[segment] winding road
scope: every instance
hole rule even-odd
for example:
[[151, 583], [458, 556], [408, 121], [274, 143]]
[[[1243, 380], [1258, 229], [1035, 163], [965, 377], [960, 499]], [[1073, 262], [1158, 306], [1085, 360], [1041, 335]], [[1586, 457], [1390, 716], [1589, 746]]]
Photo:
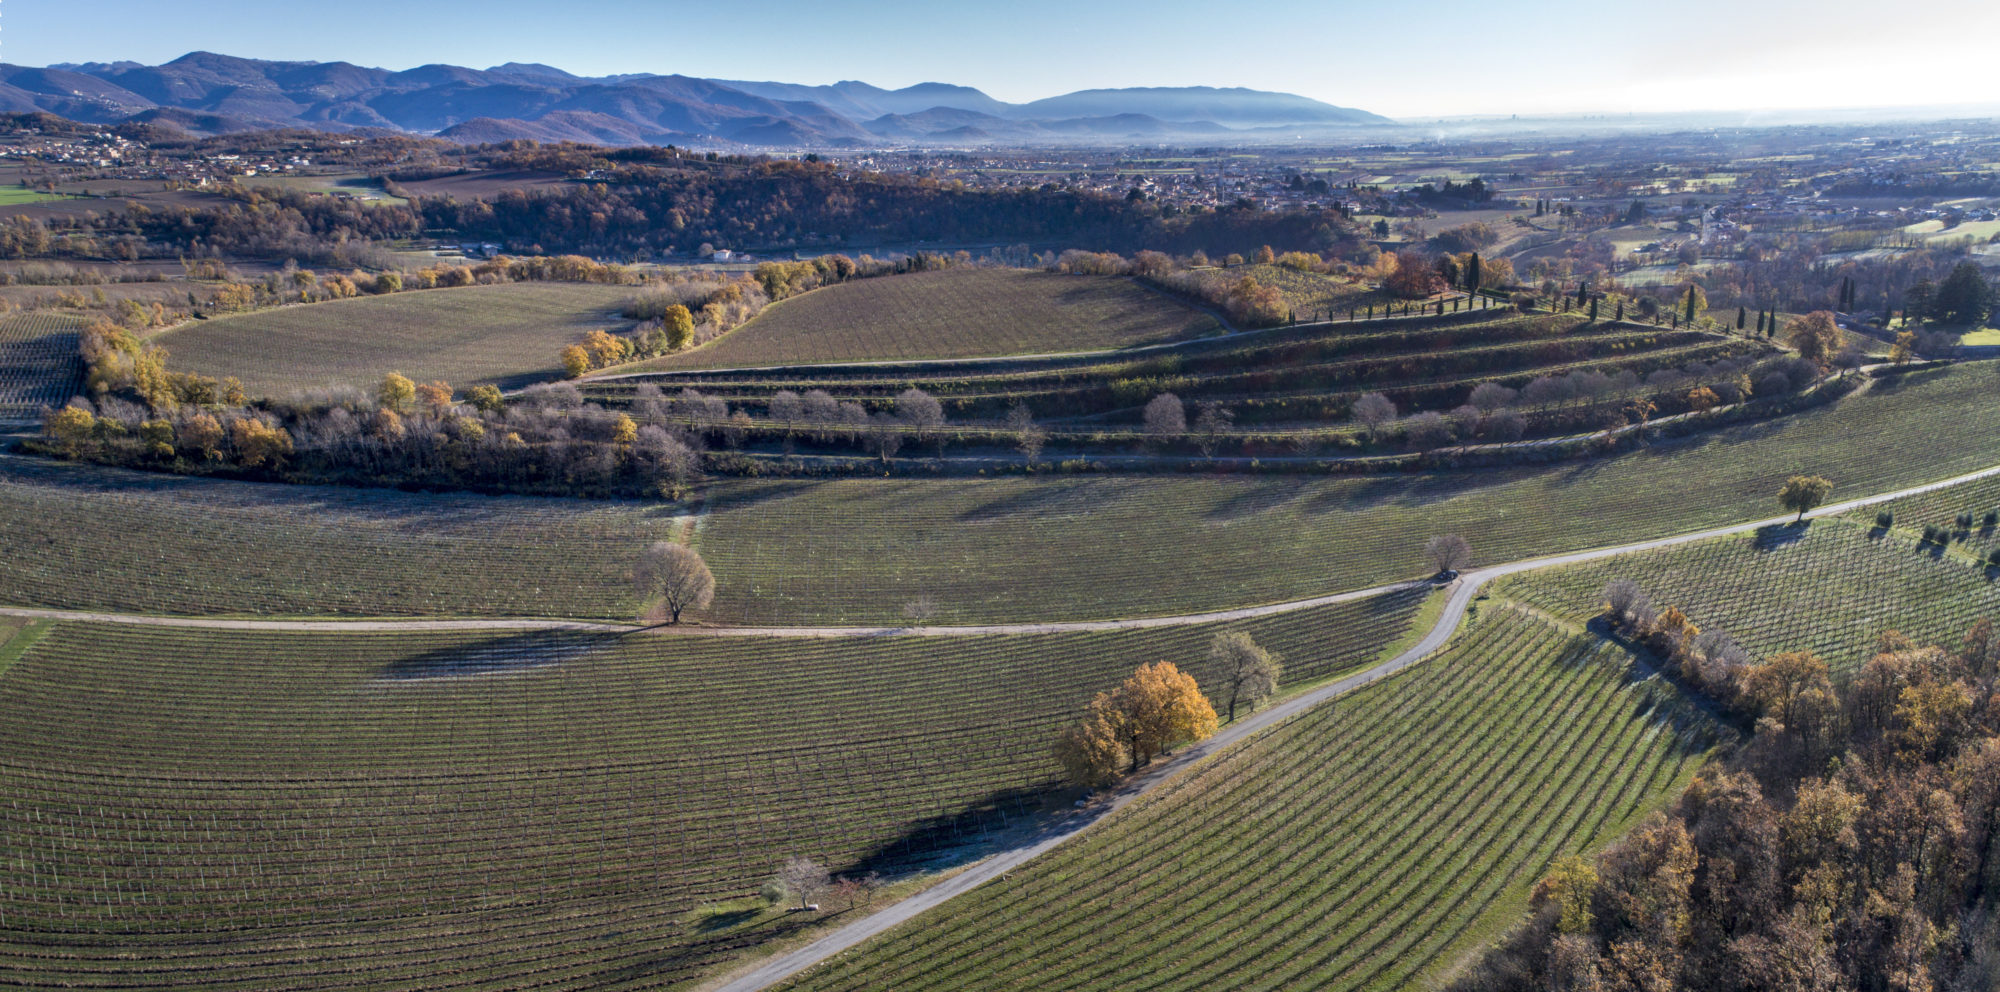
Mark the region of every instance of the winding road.
[[[1090, 806], [1055, 819], [1021, 844], [990, 856], [938, 884], [836, 930], [800, 948], [754, 964], [711, 987], [718, 992], [751, 992], [769, 987], [1015, 869], [1075, 837], [1210, 756], [1361, 687], [1389, 677], [1430, 657], [1457, 631], [1471, 602], [1486, 583], [1503, 576], [1684, 544], [1790, 523], [1791, 516], [1778, 516], [1640, 542], [1534, 558], [1470, 570], [1447, 586], [1447, 598], [1433, 626], [1412, 646], [1386, 661], [1309, 691], [1229, 725], [1214, 736], [1157, 762]], [[945, 626], [859, 627], [684, 627], [671, 629], [671, 636], [839, 638], [843, 637], [942, 637], [1127, 630], [1203, 624], [1273, 615], [1365, 598], [1427, 584], [1420, 580], [1273, 604], [1181, 615], [1088, 621]], [[49, 620], [252, 631], [497, 631], [550, 630], [632, 632], [646, 629], [636, 625], [563, 619], [502, 618], [485, 619], [268, 620], [158, 616], [102, 612], [0, 607], [0, 615]], [[1975, 472], [1822, 507], [1810, 516], [1827, 516], [1999, 475], [2000, 465]]]
[[[1106, 798], [1055, 822], [1025, 843], [993, 855], [942, 882], [841, 928], [804, 946], [753, 965], [708, 989], [712, 992], [756, 992], [779, 983], [986, 882], [1002, 876], [1075, 837], [1142, 796], [1166, 784], [1193, 765], [1244, 740], [1364, 686], [1389, 677], [1431, 656], [1455, 633], [1480, 588], [1494, 578], [1689, 543], [1791, 523], [1790, 515], [1769, 518], [1635, 543], [1524, 560], [1467, 571], [1448, 587], [1448, 598], [1431, 629], [1418, 642], [1389, 660], [1309, 691], [1232, 724], [1206, 740], [1183, 749], [1122, 784]], [[1953, 478], [1823, 507], [1808, 516], [1827, 516], [2000, 474], [2000, 465]], [[1260, 608], [1264, 613], [1303, 608], [1302, 603]], [[1395, 587], [1360, 592], [1362, 596]]]

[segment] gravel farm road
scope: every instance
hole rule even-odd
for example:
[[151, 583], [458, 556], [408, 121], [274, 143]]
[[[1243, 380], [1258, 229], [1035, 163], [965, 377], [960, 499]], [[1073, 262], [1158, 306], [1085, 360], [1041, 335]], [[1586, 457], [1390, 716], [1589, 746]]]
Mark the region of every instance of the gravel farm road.
[[[946, 880], [797, 949], [754, 964], [710, 988], [715, 992], [754, 992], [769, 987], [1007, 872], [1066, 842], [1211, 755], [1365, 685], [1384, 679], [1431, 656], [1457, 629], [1482, 585], [1502, 576], [1694, 542], [1789, 523], [1792, 517], [1779, 516], [1630, 544], [1529, 559], [1467, 571], [1445, 588], [1448, 598], [1431, 629], [1415, 644], [1387, 661], [1309, 691], [1232, 724], [1204, 742], [1181, 749], [1087, 806], [1056, 819], [1022, 844], [990, 856]], [[1294, 601], [1195, 614], [1091, 621], [950, 626], [861, 627], [684, 627], [672, 630], [672, 636], [834, 637], [967, 636], [1122, 630], [1201, 624], [1271, 615], [1360, 599], [1423, 584], [1420, 580]], [[643, 630], [635, 625], [559, 619], [508, 618], [477, 619], [270, 620], [155, 616], [99, 612], [0, 607], [0, 615], [52, 620], [253, 631], [449, 631], [562, 630], [610, 632]], [[2000, 465], [1964, 475], [1823, 507], [1809, 516], [1827, 516], [2000, 474]]]

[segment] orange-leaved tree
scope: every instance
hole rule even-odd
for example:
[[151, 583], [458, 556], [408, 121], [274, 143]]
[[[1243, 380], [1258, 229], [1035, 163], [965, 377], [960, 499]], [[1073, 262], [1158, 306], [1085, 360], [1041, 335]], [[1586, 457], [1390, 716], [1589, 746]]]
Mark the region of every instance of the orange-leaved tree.
[[1084, 720], [1064, 732], [1057, 744], [1058, 756], [1073, 781], [1092, 786], [1111, 780], [1123, 763], [1133, 772], [1169, 747], [1210, 737], [1218, 727], [1217, 715], [1192, 676], [1180, 671], [1173, 663], [1164, 661], [1143, 665], [1115, 689], [1099, 693], [1090, 703]]

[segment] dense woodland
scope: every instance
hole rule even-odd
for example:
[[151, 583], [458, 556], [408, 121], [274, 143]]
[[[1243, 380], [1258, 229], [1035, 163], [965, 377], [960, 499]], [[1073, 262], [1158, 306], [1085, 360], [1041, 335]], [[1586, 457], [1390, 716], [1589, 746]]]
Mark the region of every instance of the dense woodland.
[[1595, 860], [1563, 860], [1537, 890], [1538, 911], [1527, 928], [1456, 985], [1457, 992], [1530, 989], [1593, 992], [1692, 990], [1853, 990], [1857, 992], [1969, 992], [2000, 987], [2000, 690], [2000, 638], [1984, 619], [1955, 644], [1924, 647], [1892, 631], [1881, 636], [1875, 656], [1849, 682], [1835, 683], [1824, 660], [1802, 651], [1755, 662], [1722, 631], [1703, 631], [1672, 605], [1657, 606], [1629, 580], [1607, 588], [1604, 626], [1662, 660], [1669, 672], [1756, 731], [1737, 753], [1702, 774], [1671, 810], [1654, 816]]

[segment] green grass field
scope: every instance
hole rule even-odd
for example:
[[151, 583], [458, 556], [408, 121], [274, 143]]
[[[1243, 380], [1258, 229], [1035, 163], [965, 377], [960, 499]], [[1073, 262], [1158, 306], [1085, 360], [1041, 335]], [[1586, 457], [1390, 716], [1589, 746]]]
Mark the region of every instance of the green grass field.
[[781, 987], [803, 989], [1394, 989], [1419, 988], [1465, 953], [1495, 939], [1522, 916], [1530, 889], [1556, 857], [1602, 845], [1685, 786], [1709, 745], [1707, 722], [1670, 685], [1638, 678], [1628, 655], [1589, 636], [1494, 603], [1437, 658], [1392, 680], [1369, 686], [1214, 758], [1077, 840]]
[[866, 279], [820, 289], [774, 304], [750, 322], [695, 350], [617, 369], [621, 372], [854, 361], [924, 359], [1089, 351], [1167, 342], [1217, 333], [1222, 327], [1214, 317], [1124, 278], [1070, 276], [1010, 269], [965, 269]]
[[2000, 328], [1987, 327], [1968, 332], [1961, 339], [1961, 343], [1968, 346], [1993, 346], [2000, 345]]
[[1702, 628], [1726, 630], [1758, 661], [1783, 650], [1811, 650], [1825, 658], [1836, 673], [1853, 673], [1873, 655], [1876, 637], [1892, 628], [1924, 644], [1954, 644], [1979, 617], [2000, 618], [2000, 590], [1981, 566], [1955, 555], [1937, 554], [1902, 535], [1879, 535], [1859, 520], [1835, 518], [1814, 521], [1804, 528], [1784, 528], [1509, 577], [1496, 584], [1493, 594], [1516, 598], [1580, 623], [1598, 614], [1603, 589], [1615, 578], [1635, 580], [1659, 609], [1676, 605]]
[[0, 422], [39, 421], [43, 406], [59, 406], [81, 389], [84, 370], [80, 352], [80, 331], [85, 322], [81, 316], [44, 311], [22, 311], [0, 316]]
[[281, 397], [294, 390], [339, 385], [373, 390], [387, 372], [398, 371], [420, 382], [441, 379], [460, 389], [489, 382], [509, 389], [561, 376], [559, 352], [594, 328], [617, 329], [629, 324], [616, 312], [633, 291], [628, 287], [551, 283], [512, 284], [404, 292], [231, 315], [189, 324], [154, 339], [169, 350], [173, 368], [214, 376], [236, 375], [252, 395]]
[[0, 207], [31, 204], [68, 198], [61, 194], [51, 194], [15, 185], [13, 186], [0, 186]]
[[[984, 638], [747, 639], [641, 634], [274, 634], [58, 623], [0, 679], [0, 859], [11, 868], [0, 892], [0, 967], [9, 982], [47, 988], [80, 979], [157, 988], [457, 989], [681, 987], [738, 949], [795, 932], [803, 918], [765, 912], [701, 913], [751, 895], [787, 855], [806, 853], [841, 871], [903, 872], [950, 863], [1043, 804], [1058, 775], [1049, 741], [1087, 698], [1149, 660], [1174, 659], [1208, 681], [1207, 642], [1222, 626]], [[1406, 632], [1425, 600], [1414, 593], [1233, 624], [1287, 657], [1287, 685], [1299, 685], [1369, 664]]]

